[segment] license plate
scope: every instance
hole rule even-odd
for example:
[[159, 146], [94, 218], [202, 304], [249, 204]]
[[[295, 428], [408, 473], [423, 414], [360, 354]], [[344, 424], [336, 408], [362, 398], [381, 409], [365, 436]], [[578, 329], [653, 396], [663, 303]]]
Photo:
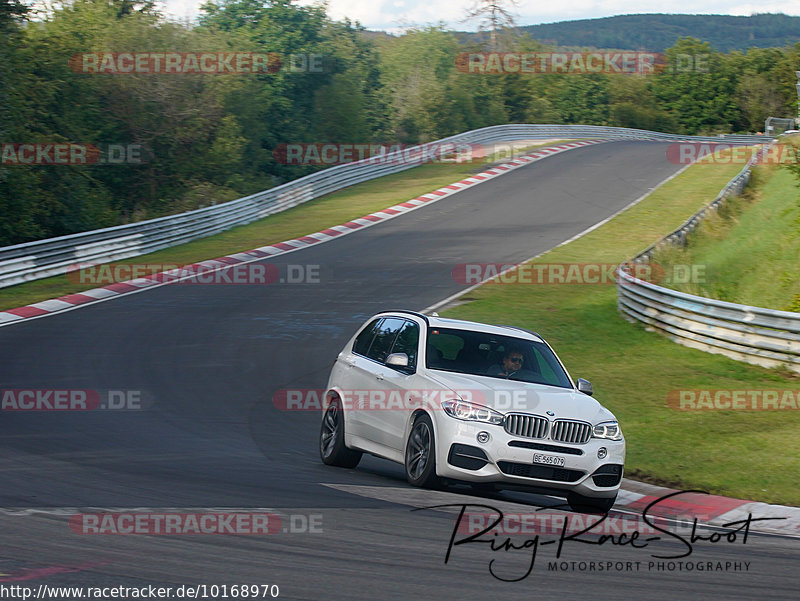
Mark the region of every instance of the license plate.
[[565, 463], [565, 458], [560, 456], [542, 455], [544, 454], [534, 453], [533, 458], [533, 462], [535, 463], [554, 466], [559, 467], [564, 467]]

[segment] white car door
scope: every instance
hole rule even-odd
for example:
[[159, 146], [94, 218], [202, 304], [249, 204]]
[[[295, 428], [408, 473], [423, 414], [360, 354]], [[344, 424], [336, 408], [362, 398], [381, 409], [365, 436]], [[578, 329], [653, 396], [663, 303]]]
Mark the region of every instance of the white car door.
[[350, 413], [350, 433], [365, 438], [370, 441], [393, 448], [389, 442], [391, 438], [383, 414], [387, 413], [387, 386], [395, 386], [395, 379], [389, 372], [396, 373], [385, 365], [385, 360], [391, 351], [398, 333], [405, 323], [406, 319], [395, 317], [386, 317], [371, 325], [357, 339], [354, 345], [350, 367], [350, 390], [344, 391], [345, 395], [349, 395], [352, 406]]
[[360, 396], [374, 386], [374, 371], [376, 366], [366, 356], [383, 318], [377, 318], [368, 324], [357, 336], [352, 347], [344, 355], [341, 360], [343, 364], [343, 377], [339, 383], [343, 397], [347, 419], [347, 431], [349, 435], [365, 438], [372, 440], [371, 434], [363, 421], [364, 409], [359, 400]]
[[405, 320], [397, 334], [389, 354], [404, 353], [409, 359], [409, 366], [404, 368], [385, 365], [378, 368], [378, 384], [385, 399], [383, 408], [370, 416], [376, 428], [381, 431], [381, 442], [395, 451], [404, 452], [405, 446], [405, 428], [410, 414], [414, 408], [413, 399], [420, 400], [422, 395], [416, 384], [421, 379], [416, 375], [417, 361], [419, 354], [420, 326], [412, 320]]

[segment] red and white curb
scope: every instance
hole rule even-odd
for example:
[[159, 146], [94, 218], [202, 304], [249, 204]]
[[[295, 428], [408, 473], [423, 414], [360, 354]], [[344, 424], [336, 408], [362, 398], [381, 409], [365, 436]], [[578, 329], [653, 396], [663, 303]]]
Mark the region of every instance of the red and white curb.
[[721, 527], [736, 523], [740, 525], [751, 516], [753, 521], [750, 527], [751, 531], [800, 537], [800, 508], [796, 507], [776, 505], [696, 492], [686, 492], [624, 479], [614, 508], [639, 514], [646, 510], [648, 515], [687, 522], [691, 522], [696, 518], [698, 523]]
[[31, 319], [35, 319], [159, 287], [180, 282], [194, 276], [199, 269], [207, 273], [299, 250], [346, 235], [388, 220], [430, 204], [456, 193], [547, 157], [577, 148], [610, 141], [603, 139], [572, 142], [539, 149], [465, 179], [399, 204], [345, 223], [308, 235], [220, 258], [185, 266], [184, 270], [190, 274], [182, 277], [174, 270], [105, 286], [0, 312], [0, 327]]

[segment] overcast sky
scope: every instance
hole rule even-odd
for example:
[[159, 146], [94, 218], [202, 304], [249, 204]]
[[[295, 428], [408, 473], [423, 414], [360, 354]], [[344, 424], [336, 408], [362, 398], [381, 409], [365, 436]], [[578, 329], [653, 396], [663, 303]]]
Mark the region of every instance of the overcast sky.
[[[800, 0], [702, 0], [667, 3], [662, 0], [639, 0], [635, 2], [622, 0], [575, 0], [556, 2], [537, 0], [518, 0], [518, 6], [514, 9], [517, 25], [523, 25], [641, 13], [661, 13], [750, 15], [756, 13], [782, 13], [800, 16]], [[475, 0], [328, 0], [328, 15], [337, 20], [348, 17], [352, 20], [357, 20], [368, 29], [398, 31], [407, 26], [423, 26], [444, 21], [449, 28], [461, 30], [475, 30], [478, 22], [461, 22], [468, 8], [473, 4]], [[194, 18], [204, 0], [163, 0], [169, 14], [179, 18]], [[298, 4], [311, 5], [315, 0], [299, 0]]]

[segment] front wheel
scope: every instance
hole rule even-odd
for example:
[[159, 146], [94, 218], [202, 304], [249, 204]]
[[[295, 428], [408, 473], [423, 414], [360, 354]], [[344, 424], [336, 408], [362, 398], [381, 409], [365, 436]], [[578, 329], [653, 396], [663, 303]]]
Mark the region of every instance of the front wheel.
[[331, 400], [323, 416], [320, 433], [320, 455], [323, 462], [327, 465], [349, 468], [356, 467], [362, 457], [362, 453], [347, 448], [344, 443], [344, 418], [339, 399], [335, 398]]
[[413, 425], [407, 441], [405, 455], [405, 469], [408, 482], [415, 486], [430, 488], [436, 487], [438, 483], [435, 464], [435, 442], [433, 426], [431, 419], [427, 414], [420, 414], [416, 419]]
[[583, 513], [606, 513], [611, 510], [616, 500], [616, 494], [612, 497], [602, 498], [589, 497], [575, 493], [569, 493], [567, 497], [567, 502], [573, 511]]

